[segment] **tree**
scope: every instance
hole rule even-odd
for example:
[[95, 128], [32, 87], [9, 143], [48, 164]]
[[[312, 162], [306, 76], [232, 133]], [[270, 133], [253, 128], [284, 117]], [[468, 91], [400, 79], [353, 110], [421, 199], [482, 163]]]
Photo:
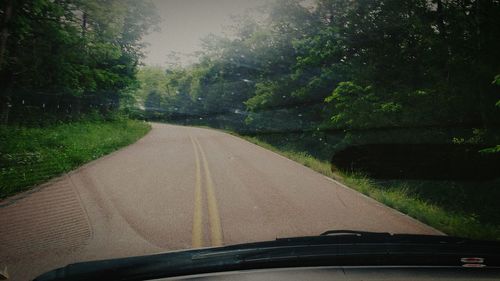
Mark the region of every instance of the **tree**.
[[318, 0], [313, 8], [298, 1], [275, 1], [264, 7], [265, 17], [257, 20], [247, 16], [239, 19], [234, 26], [235, 33], [230, 37], [210, 36], [205, 39], [199, 62], [187, 67], [171, 66], [163, 80], [170, 90], [164, 107], [172, 116], [182, 114], [198, 119], [211, 118], [216, 126], [225, 126], [230, 122], [232, 127], [248, 130], [290, 131], [344, 130], [352, 134], [377, 128], [396, 129], [405, 128], [412, 132], [414, 140], [426, 139], [427, 129], [454, 138], [449, 132], [458, 128], [462, 131], [485, 130], [498, 124], [499, 113], [494, 105], [500, 98], [490, 79], [500, 72], [498, 62], [499, 37], [493, 35], [499, 33], [500, 5], [499, 1], [411, 0], [374, 0], [364, 1]]
[[44, 0], [6, 1], [0, 9], [2, 24], [0, 29], [2, 33], [0, 54], [0, 88], [3, 122], [7, 122], [11, 110], [18, 121], [29, 118], [24, 115], [21, 104], [28, 104], [44, 112], [50, 112], [62, 118], [70, 109], [75, 116], [98, 107], [103, 113], [118, 108], [120, 98], [127, 88], [134, 83], [137, 66], [141, 57], [141, 37], [150, 30], [157, 20], [152, 4], [148, 1], [121, 1], [115, 0], [103, 1], [93, 0], [87, 1], [75, 0], [48, 1]]

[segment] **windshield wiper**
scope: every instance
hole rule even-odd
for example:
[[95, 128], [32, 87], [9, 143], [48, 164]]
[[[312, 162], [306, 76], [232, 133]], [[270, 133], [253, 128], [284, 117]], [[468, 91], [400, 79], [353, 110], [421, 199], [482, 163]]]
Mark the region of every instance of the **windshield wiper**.
[[368, 235], [386, 235], [390, 233], [380, 233], [363, 231], [345, 230], [329, 230], [324, 232], [319, 236], [334, 235], [353, 235], [357, 236]]
[[462, 266], [477, 257], [481, 262], [478, 266], [500, 267], [500, 243], [474, 240], [444, 236], [397, 234], [355, 231], [349, 230], [332, 230], [317, 236], [282, 238], [270, 241], [184, 251], [139, 257], [134, 257], [111, 260], [76, 263], [47, 273], [35, 279], [40, 281], [69, 280], [140, 280], [227, 271], [254, 269], [311, 266]]

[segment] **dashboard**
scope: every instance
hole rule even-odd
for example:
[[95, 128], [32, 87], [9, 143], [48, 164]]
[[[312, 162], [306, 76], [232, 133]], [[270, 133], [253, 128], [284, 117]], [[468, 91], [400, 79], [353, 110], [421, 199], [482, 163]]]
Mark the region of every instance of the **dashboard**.
[[248, 281], [267, 280], [279, 281], [300, 280], [328, 280], [357, 281], [362, 280], [379, 281], [412, 280], [410, 281], [431, 280], [449, 281], [464, 280], [500, 280], [500, 267], [469, 268], [461, 267], [378, 267], [315, 267], [287, 268], [256, 270], [234, 271], [229, 272], [194, 275], [161, 279], [156, 280], [242, 280]]

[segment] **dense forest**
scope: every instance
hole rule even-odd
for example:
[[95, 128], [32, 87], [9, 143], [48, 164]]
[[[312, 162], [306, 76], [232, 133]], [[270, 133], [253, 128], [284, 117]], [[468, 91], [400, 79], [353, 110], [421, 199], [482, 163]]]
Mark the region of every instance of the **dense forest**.
[[319, 0], [310, 7], [302, 1], [280, 0], [261, 8], [266, 17], [258, 19], [248, 16], [241, 16], [233, 27], [234, 35], [226, 37], [209, 36], [204, 41], [204, 48], [198, 63], [187, 67], [143, 68], [139, 75], [143, 86], [136, 92], [137, 102], [148, 110], [145, 117], [189, 124], [208, 125], [243, 132], [312, 132], [321, 137], [321, 132], [336, 131], [344, 134], [344, 139], [350, 142], [432, 142], [479, 143], [493, 145], [498, 142], [498, 126], [500, 122], [500, 75], [500, 1], [490, 0], [473, 1], [463, 0], [369, 0], [365, 1]]
[[142, 54], [142, 37], [158, 22], [158, 16], [154, 12], [154, 7], [149, 1], [119, 0], [2, 0], [0, 6], [0, 84], [1, 124], [49, 124], [56, 120], [71, 120], [89, 112], [96, 112], [104, 115], [118, 109], [120, 105], [131, 99], [130, 93], [137, 85], [136, 74]]
[[314, 138], [327, 149], [359, 143], [426, 143], [431, 142], [480, 145], [490, 152], [499, 151], [500, 94], [500, 0], [420, 0], [416, 1], [384, 0], [345, 1], [341, 0], [320, 0], [314, 1], [284, 0], [270, 1], [258, 11], [239, 16], [226, 37], [212, 35], [205, 38], [198, 62], [185, 67], [174, 63], [166, 69], [140, 66], [143, 44], [141, 39], [159, 22], [152, 3], [147, 1], [119, 0], [4, 0], [0, 8], [0, 97], [1, 123], [6, 124], [50, 123], [56, 120], [69, 120], [87, 113], [107, 114], [121, 110], [136, 117], [186, 124], [205, 125], [248, 133], [291, 133]]

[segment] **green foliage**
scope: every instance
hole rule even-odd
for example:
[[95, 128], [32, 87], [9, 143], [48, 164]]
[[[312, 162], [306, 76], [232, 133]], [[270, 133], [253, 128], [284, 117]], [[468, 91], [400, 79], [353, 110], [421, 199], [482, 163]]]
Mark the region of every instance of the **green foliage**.
[[75, 168], [85, 163], [100, 157], [136, 141], [149, 131], [150, 127], [147, 123], [125, 119], [118, 115], [111, 121], [104, 121], [99, 114], [93, 114], [78, 122], [57, 125], [41, 128], [33, 128], [6, 126], [0, 126], [0, 199], [22, 191]]
[[[455, 1], [405, 1], [387, 0], [363, 1], [317, 0], [314, 8], [307, 8], [298, 1], [276, 1], [263, 8], [267, 16], [259, 21], [245, 17], [235, 24], [236, 36], [229, 38], [210, 36], [205, 39], [199, 63], [183, 68], [168, 69], [166, 78], [161, 78], [171, 90], [163, 106], [165, 118], [183, 115], [198, 120], [219, 119], [210, 125], [225, 127], [223, 120], [236, 120], [232, 127], [239, 130], [260, 131], [336, 129], [350, 131], [345, 140], [362, 138], [354, 131], [378, 128], [430, 128], [440, 127], [448, 142], [455, 138], [466, 138], [463, 133], [456, 134], [454, 128], [466, 128], [469, 132], [476, 128], [497, 126], [500, 112], [493, 106], [500, 96], [491, 84], [491, 77], [498, 73], [500, 41], [494, 34], [499, 32], [500, 4], [496, 1], [475, 2], [465, 6]], [[415, 141], [424, 141], [434, 134], [431, 130], [423, 129], [422, 133], [412, 136]], [[231, 112], [242, 112], [238, 116]]]
[[352, 82], [341, 82], [331, 95], [324, 100], [333, 105], [335, 114], [331, 117], [331, 121], [334, 126], [338, 126], [344, 128], [357, 128], [376, 127], [381, 117], [377, 117], [376, 114], [391, 113], [391, 109], [398, 110], [400, 107], [386, 103], [381, 103], [378, 97], [373, 92], [371, 87], [362, 87]]
[[273, 93], [275, 93], [277, 87], [278, 87], [277, 83], [274, 83], [270, 81], [267, 81], [256, 84], [255, 89], [255, 95], [247, 100], [245, 103], [246, 107], [251, 111], [255, 111], [259, 109], [266, 108], [272, 100], [274, 96]]
[[500, 74], [498, 75], [496, 75], [492, 83], [500, 86]]
[[164, 97], [168, 96], [168, 90], [166, 81], [167, 77], [166, 72], [162, 68], [158, 67], [146, 67], [148, 66], [140, 68], [137, 74], [137, 78], [139, 82], [139, 87], [135, 93], [136, 98], [138, 102], [143, 104], [148, 96], [151, 92], [155, 92]]
[[158, 20], [150, 1], [116, 0], [104, 1], [92, 0], [88, 1], [74, 0], [54, 1], [38, 0], [22, 1], [6, 1], [0, 7], [0, 15], [2, 23], [2, 32], [8, 35], [0, 53], [0, 100], [3, 123], [7, 122], [10, 116], [12, 120], [18, 119], [23, 113], [20, 109], [27, 105], [40, 108], [61, 119], [67, 114], [78, 115], [99, 107], [103, 114], [119, 107], [120, 100], [125, 94], [128, 88], [134, 84], [136, 69], [142, 54], [142, 38]]
[[[500, 240], [500, 229], [498, 221], [487, 217], [479, 218], [477, 212], [489, 212], [498, 213], [498, 208], [495, 203], [489, 202], [493, 198], [499, 198], [492, 195], [488, 201], [481, 201], [484, 197], [477, 193], [478, 186], [482, 184], [481, 188], [496, 192], [493, 187], [496, 183], [471, 183], [467, 186], [461, 183], [439, 182], [429, 182], [401, 181], [393, 184], [389, 187], [378, 183], [362, 175], [356, 174], [343, 174], [344, 183], [356, 190], [386, 205], [396, 209], [414, 218], [438, 229], [449, 235], [474, 239], [495, 240]], [[449, 198], [450, 187], [456, 192], [469, 192], [466, 202], [454, 201], [455, 197]], [[486, 202], [490, 203], [489, 208], [485, 208]], [[444, 197], [448, 197], [448, 200], [440, 201]], [[433, 194], [425, 193], [427, 191], [433, 191]]]
[[488, 148], [481, 150], [481, 152], [488, 153], [500, 153], [500, 145], [495, 146], [490, 148]]

